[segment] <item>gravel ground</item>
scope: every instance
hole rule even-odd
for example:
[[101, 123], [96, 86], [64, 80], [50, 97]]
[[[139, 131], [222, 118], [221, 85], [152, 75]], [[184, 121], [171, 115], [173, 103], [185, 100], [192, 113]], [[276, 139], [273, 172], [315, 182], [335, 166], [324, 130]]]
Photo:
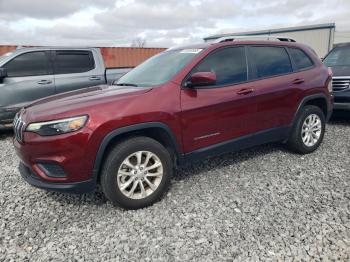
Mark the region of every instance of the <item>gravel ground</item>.
[[209, 261], [306, 260], [350, 260], [350, 175], [350, 120], [331, 121], [322, 147], [314, 154], [303, 156], [292, 154], [279, 145], [267, 145], [233, 154], [229, 154], [182, 168], [176, 174], [169, 192], [162, 201], [146, 209], [135, 211], [125, 211], [114, 207], [105, 199], [100, 191], [80, 196], [48, 192], [34, 188], [22, 181], [17, 170], [18, 160], [12, 147], [10, 135], [1, 135], [0, 140], [0, 261], [125, 261], [182, 261], [186, 260]]

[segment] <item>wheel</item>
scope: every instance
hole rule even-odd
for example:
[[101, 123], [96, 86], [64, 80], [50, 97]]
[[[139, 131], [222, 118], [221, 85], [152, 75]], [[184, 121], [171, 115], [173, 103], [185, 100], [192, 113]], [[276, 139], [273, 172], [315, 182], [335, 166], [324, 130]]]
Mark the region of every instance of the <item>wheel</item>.
[[314, 152], [319, 146], [323, 140], [324, 135], [325, 131], [325, 126], [326, 120], [323, 111], [319, 107], [311, 105], [306, 105], [303, 109], [296, 122], [291, 133], [290, 137], [287, 142], [288, 147], [295, 152], [302, 154], [306, 154]]
[[126, 209], [137, 209], [149, 206], [158, 201], [168, 189], [173, 171], [173, 166], [170, 154], [167, 149], [155, 140], [147, 137], [133, 137], [118, 144], [110, 151], [104, 163], [101, 175], [101, 184], [102, 190], [107, 198], [115, 205], [121, 206]]

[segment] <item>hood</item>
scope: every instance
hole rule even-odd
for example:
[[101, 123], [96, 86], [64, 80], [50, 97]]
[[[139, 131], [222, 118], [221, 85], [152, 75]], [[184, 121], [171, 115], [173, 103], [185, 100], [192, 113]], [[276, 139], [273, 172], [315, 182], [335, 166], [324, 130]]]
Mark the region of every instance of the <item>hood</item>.
[[350, 79], [350, 66], [333, 66], [331, 67], [333, 74], [333, 76], [337, 77], [338, 76], [349, 76]]
[[143, 94], [153, 89], [149, 87], [114, 86], [102, 85], [77, 90], [60, 94], [37, 100], [24, 108], [26, 112], [30, 113], [30, 118], [38, 120], [42, 119], [46, 119], [50, 116], [55, 117], [64, 116], [66, 113], [73, 114], [77, 113], [81, 110], [92, 109], [96, 109], [99, 105], [124, 99]]

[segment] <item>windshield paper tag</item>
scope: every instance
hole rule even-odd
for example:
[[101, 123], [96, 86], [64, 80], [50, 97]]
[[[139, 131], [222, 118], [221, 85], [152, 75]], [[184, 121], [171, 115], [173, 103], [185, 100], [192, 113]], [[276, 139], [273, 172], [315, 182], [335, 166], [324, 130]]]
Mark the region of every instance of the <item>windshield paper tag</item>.
[[188, 53], [186, 54], [190, 53], [193, 54], [197, 54], [203, 50], [204, 49], [185, 49], [180, 52], [181, 53]]

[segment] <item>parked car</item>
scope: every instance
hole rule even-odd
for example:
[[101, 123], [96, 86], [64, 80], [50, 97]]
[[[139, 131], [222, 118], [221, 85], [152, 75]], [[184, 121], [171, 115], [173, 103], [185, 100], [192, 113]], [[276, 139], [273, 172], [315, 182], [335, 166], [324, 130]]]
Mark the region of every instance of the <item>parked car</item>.
[[292, 150], [302, 154], [311, 153], [319, 147], [325, 133], [325, 124], [332, 111], [331, 75], [328, 69], [309, 48], [301, 44], [270, 41], [227, 41], [222, 43], [196, 45], [168, 50], [151, 58], [119, 79], [117, 86], [97, 86], [40, 100], [24, 108], [17, 116], [14, 123], [15, 129], [14, 147], [21, 160], [20, 171], [24, 179], [31, 185], [51, 190], [80, 193], [92, 191], [99, 182], [108, 200], [127, 209], [143, 208], [159, 200], [166, 191], [176, 166], [205, 158], [270, 142], [283, 142]]
[[105, 69], [103, 58], [98, 48], [41, 48], [22, 48], [0, 57], [0, 129], [9, 128], [12, 126], [13, 119], [16, 113], [24, 106], [29, 104], [34, 100], [56, 94], [97, 85], [110, 83], [122, 74], [130, 70], [126, 68], [122, 69]]
[[333, 80], [334, 102], [334, 110], [350, 110], [350, 43], [346, 43], [344, 44], [338, 44], [335, 48], [331, 50], [324, 60], [324, 64], [332, 69], [333, 73]]

